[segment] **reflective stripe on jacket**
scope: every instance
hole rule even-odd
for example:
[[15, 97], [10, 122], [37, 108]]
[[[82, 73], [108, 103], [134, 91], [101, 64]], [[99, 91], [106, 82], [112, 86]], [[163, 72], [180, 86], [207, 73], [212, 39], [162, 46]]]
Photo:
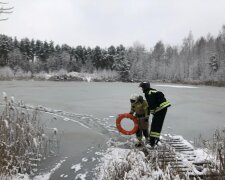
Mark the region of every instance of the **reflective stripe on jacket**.
[[154, 89], [150, 88], [149, 90], [145, 92], [145, 97], [148, 103], [150, 111], [150, 113], [154, 114], [167, 107], [171, 106], [170, 102], [166, 100], [166, 99], [163, 93]]

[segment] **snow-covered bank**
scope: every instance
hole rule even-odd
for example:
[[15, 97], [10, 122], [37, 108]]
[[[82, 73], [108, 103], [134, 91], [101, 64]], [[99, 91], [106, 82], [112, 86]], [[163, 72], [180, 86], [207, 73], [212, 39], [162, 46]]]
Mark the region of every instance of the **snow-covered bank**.
[[67, 72], [66, 70], [62, 69], [58, 71], [54, 72], [48, 72], [50, 73], [42, 72], [33, 74], [30, 72], [23, 72], [22, 70], [18, 70], [15, 74], [13, 70], [8, 67], [3, 67], [5, 68], [0, 68], [0, 80], [26, 80], [30, 79], [39, 80], [43, 80], [62, 81], [88, 81], [86, 82], [95, 81], [105, 81], [107, 82], [112, 81], [116, 81], [119, 79], [119, 75], [116, 71], [106, 70], [96, 70], [92, 73], [78, 72]]
[[[92, 73], [80, 72], [67, 72], [66, 70], [62, 69], [58, 71], [52, 72], [46, 73], [48, 72], [41, 72], [37, 73], [25, 72], [19, 69], [19, 70], [15, 72], [11, 69], [8, 67], [2, 67], [4, 68], [0, 68], [0, 81], [9, 80], [35, 80], [42, 81], [46, 80], [53, 81], [81, 81], [92, 82], [90, 81], [99, 82], [114, 82], [118, 81], [127, 82], [139, 82], [143, 80], [141, 79], [130, 79], [130, 77], [127, 77], [126, 80], [122, 80], [118, 72], [109, 70], [96, 70]], [[152, 80], [150, 79], [148, 80], [154, 83], [169, 83], [176, 84], [199, 85], [204, 85], [213, 86], [224, 87], [225, 85], [225, 81], [207, 81], [185, 80], [181, 81], [159, 80]], [[178, 85], [177, 88], [182, 88], [182, 86]], [[191, 89], [194, 86], [190, 86]], [[186, 87], [189, 88], [189, 86]]]
[[[172, 180], [191, 179], [191, 177], [200, 177], [203, 175], [209, 174], [213, 172], [217, 161], [215, 159], [216, 156], [212, 154], [213, 153], [208, 151], [207, 153], [205, 149], [194, 148], [192, 144], [185, 140], [183, 137], [179, 136], [164, 135], [164, 137], [162, 137], [162, 141], [157, 148], [153, 149], [149, 149], [145, 147], [141, 148], [135, 148], [131, 145], [132, 141], [127, 141], [121, 144], [121, 142], [113, 142], [114, 146], [109, 146], [107, 150], [103, 153], [102, 162], [96, 169], [101, 171], [100, 172], [97, 179], [103, 180], [105, 179], [109, 180], [120, 179], [129, 180], [127, 179], [138, 180], [152, 180], [161, 179]], [[166, 138], [172, 140], [170, 145], [165, 142], [170, 142], [163, 139]], [[180, 144], [176, 147], [172, 145], [177, 143]], [[185, 150], [180, 151], [181, 146]], [[108, 144], [113, 144], [109, 141], [113, 140], [109, 140]], [[172, 155], [174, 155], [174, 159], [171, 159]], [[131, 146], [131, 149], [127, 147]], [[211, 167], [208, 167], [210, 163]]]
[[66, 71], [59, 73], [61, 74], [56, 73], [55, 75], [53, 72], [49, 78], [49, 80], [53, 80], [58, 81], [62, 80], [65, 81], [88, 81], [86, 82], [95, 81], [114, 81], [118, 80], [119, 76], [115, 71], [105, 70], [101, 70], [103, 71], [94, 71], [94, 73], [90, 74], [91, 73], [86, 73], [70, 72], [66, 72]]

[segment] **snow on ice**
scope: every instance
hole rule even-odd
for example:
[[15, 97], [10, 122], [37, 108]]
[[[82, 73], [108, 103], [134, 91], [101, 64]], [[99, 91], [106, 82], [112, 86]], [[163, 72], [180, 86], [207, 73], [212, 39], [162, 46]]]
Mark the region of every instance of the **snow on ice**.
[[73, 169], [75, 173], [76, 172], [80, 170], [81, 168], [81, 164], [79, 163], [80, 164], [76, 164], [71, 167], [72, 171]]

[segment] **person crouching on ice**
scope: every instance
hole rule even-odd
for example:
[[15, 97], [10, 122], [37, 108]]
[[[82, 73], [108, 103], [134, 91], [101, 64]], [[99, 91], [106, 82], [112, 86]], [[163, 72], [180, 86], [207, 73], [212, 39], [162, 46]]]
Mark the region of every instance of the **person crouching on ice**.
[[143, 134], [147, 143], [148, 142], [149, 134], [149, 120], [148, 122], [149, 116], [149, 110], [147, 101], [144, 100], [143, 97], [136, 94], [132, 94], [130, 98], [131, 106], [130, 114], [131, 114], [138, 118], [138, 130], [136, 134], [138, 141], [135, 145], [137, 147], [139, 147], [143, 145], [142, 138]]

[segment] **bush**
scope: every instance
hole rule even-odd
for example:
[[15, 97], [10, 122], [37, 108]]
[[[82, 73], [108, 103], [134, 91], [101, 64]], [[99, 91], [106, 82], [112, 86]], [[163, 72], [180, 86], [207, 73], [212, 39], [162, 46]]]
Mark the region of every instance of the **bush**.
[[208, 168], [207, 176], [211, 178], [209, 179], [215, 180], [213, 179], [219, 180], [223, 180], [225, 177], [225, 128], [222, 130], [216, 130], [214, 134], [212, 139], [208, 140], [205, 140], [200, 137], [197, 142], [196, 140], [196, 145], [200, 147], [206, 151], [208, 155], [209, 153], [210, 155], [210, 162], [213, 162], [209, 164], [208, 163], [207, 170]]
[[[32, 111], [27, 109], [25, 105], [21, 102], [15, 103], [14, 98], [8, 99], [6, 93], [3, 93], [3, 98], [4, 100], [2, 112], [0, 115], [0, 173], [0, 177], [4, 176], [8, 177], [18, 173], [25, 174], [23, 173], [32, 174], [37, 170], [37, 166], [40, 161], [51, 153], [49, 142], [51, 142], [49, 137], [45, 135], [44, 129], [41, 125], [39, 115], [38, 107]], [[55, 130], [53, 133], [56, 134]]]
[[2, 67], [4, 68], [0, 68], [0, 80], [10, 80], [14, 78], [14, 74], [10, 67]]

